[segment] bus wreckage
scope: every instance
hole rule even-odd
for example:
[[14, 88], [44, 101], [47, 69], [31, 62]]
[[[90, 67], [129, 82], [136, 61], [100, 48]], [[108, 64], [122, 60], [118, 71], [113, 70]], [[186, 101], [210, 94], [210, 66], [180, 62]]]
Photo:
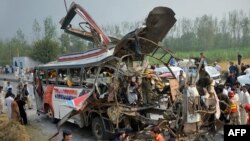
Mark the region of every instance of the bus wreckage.
[[[185, 88], [183, 93], [179, 91], [178, 84], [176, 77], [171, 70], [168, 65], [171, 58], [176, 58], [173, 52], [167, 48], [158, 45], [176, 22], [175, 15], [171, 8], [163, 7], [155, 7], [149, 14], [145, 21], [144, 26], [136, 29], [126, 35], [121, 39], [107, 36], [97, 25], [85, 9], [76, 3], [72, 3], [65, 17], [60, 21], [62, 29], [66, 32], [93, 43], [95, 48], [88, 51], [60, 56], [57, 61], [42, 65], [36, 67], [34, 75], [35, 93], [37, 108], [37, 112], [47, 114], [50, 119], [61, 119], [57, 124], [58, 130], [57, 135], [61, 126], [67, 121], [74, 123], [82, 127], [90, 126], [93, 134], [97, 140], [102, 139], [112, 139], [116, 129], [130, 129], [137, 133], [131, 137], [135, 140], [146, 140], [151, 138], [147, 134], [153, 126], [159, 126], [164, 131], [168, 132], [171, 137], [179, 139], [191, 134], [196, 137], [201, 136], [199, 130], [205, 127], [213, 127], [215, 123], [208, 123], [209, 119], [216, 114], [216, 98], [210, 96], [201, 100], [200, 96], [194, 83], [189, 83]], [[157, 60], [169, 68], [173, 78], [162, 79], [149, 67], [148, 58]], [[77, 14], [86, 21], [79, 23], [80, 28], [76, 28], [72, 26], [71, 21]]]

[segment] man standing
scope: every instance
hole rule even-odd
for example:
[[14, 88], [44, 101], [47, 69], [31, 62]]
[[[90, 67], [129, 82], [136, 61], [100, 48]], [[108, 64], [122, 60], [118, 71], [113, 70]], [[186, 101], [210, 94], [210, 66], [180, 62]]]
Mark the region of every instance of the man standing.
[[[7, 107], [7, 115], [9, 119], [11, 119], [11, 115], [12, 111], [11, 105], [14, 100], [13, 96], [14, 98], [14, 96], [11, 92], [10, 93], [6, 99], [5, 100], [5, 104]], [[7, 94], [6, 93], [6, 95], [7, 95]]]
[[2, 91], [2, 87], [0, 85], [0, 114], [4, 113], [3, 112], [3, 96], [4, 98]]
[[26, 99], [26, 103], [27, 103], [29, 109], [32, 109], [31, 104], [29, 93], [28, 89], [27, 88], [27, 83], [25, 83], [22, 91], [22, 97], [20, 98], [25, 98]]
[[5, 95], [7, 92], [7, 81], [5, 77], [2, 83], [2, 94], [4, 98], [5, 96]]
[[221, 66], [215, 61], [213, 65], [215, 69], [219, 72], [221, 72]]
[[240, 110], [241, 124], [243, 124], [243, 125], [247, 123], [247, 114], [243, 107], [248, 104], [250, 104], [250, 98], [249, 94], [247, 90], [247, 86], [244, 84], [242, 84], [242, 90], [240, 94], [239, 94]]
[[19, 122], [21, 120], [19, 108], [17, 103], [18, 97], [15, 97], [14, 101], [11, 103], [11, 118], [14, 122], [15, 121]]
[[240, 53], [238, 51], [237, 59], [238, 57], [238, 65], [242, 64], [241, 63], [241, 59], [242, 57]]
[[17, 100], [16, 101], [18, 105], [20, 114], [22, 120], [22, 124], [26, 125], [27, 123], [27, 115], [25, 110], [24, 107], [26, 103], [25, 102], [23, 99], [20, 99], [20, 95], [17, 95]]

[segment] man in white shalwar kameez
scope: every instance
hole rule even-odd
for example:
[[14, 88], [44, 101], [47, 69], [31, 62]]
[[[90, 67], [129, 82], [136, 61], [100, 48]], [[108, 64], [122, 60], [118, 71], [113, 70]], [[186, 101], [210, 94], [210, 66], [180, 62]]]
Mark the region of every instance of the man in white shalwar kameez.
[[11, 118], [11, 114], [12, 110], [11, 109], [11, 105], [14, 100], [15, 99], [11, 96], [8, 96], [5, 100], [5, 104], [7, 107], [7, 115], [10, 120]]
[[248, 122], [247, 121], [248, 116], [244, 108], [243, 107], [248, 104], [250, 104], [250, 98], [249, 94], [247, 90], [247, 88], [245, 84], [242, 85], [242, 90], [240, 94], [239, 95], [240, 110], [241, 124], [244, 125]]

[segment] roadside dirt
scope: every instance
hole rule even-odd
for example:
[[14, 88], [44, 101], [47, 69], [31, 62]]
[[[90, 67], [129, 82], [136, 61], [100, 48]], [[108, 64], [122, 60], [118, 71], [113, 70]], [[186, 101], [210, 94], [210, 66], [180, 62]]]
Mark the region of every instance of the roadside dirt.
[[29, 134], [24, 126], [17, 122], [11, 121], [9, 121], [6, 115], [7, 114], [1, 114], [0, 117], [0, 140], [3, 141], [31, 141], [30, 138]]
[[[225, 61], [217, 63], [222, 67], [222, 71], [227, 71], [227, 70], [229, 66], [229, 61]], [[245, 64], [249, 64], [250, 66], [250, 58], [246, 59], [243, 59], [241, 62]], [[237, 61], [233, 61], [235, 65], [236, 63], [237, 65]]]

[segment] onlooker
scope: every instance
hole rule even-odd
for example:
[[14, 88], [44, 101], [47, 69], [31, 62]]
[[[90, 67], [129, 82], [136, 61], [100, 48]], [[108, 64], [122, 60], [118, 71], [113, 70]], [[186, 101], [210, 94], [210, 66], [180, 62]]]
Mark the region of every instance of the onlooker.
[[241, 63], [241, 60], [242, 56], [238, 51], [237, 59], [238, 57], [238, 65], [242, 64]]
[[13, 102], [11, 104], [11, 118], [14, 122], [15, 121], [19, 122], [21, 120], [19, 108], [17, 103], [18, 97], [15, 97]]
[[156, 126], [157, 127], [154, 127], [151, 131], [151, 135], [154, 139], [154, 141], [165, 141], [165, 140], [161, 134], [161, 132], [160, 128]]
[[124, 141], [130, 141], [130, 137], [127, 133], [124, 138]]
[[2, 91], [2, 87], [0, 85], [0, 114], [4, 113], [3, 112], [3, 96], [4, 98]]
[[11, 82], [7, 81], [7, 86], [6, 84], [5, 90], [6, 92], [11, 91], [12, 93], [13, 86], [9, 83]]
[[29, 93], [28, 89], [27, 88], [27, 83], [25, 83], [22, 91], [22, 95], [21, 98], [25, 98], [26, 99], [26, 103], [27, 103], [29, 109], [32, 109], [31, 104]]
[[241, 124], [244, 124], [242, 125], [246, 124], [247, 120], [247, 116], [246, 112], [243, 108], [245, 105], [250, 104], [250, 98], [249, 94], [247, 90], [247, 86], [244, 84], [242, 84], [242, 90], [240, 94], [239, 94], [240, 108], [241, 106], [240, 110]]
[[186, 84], [186, 77], [184, 75], [183, 70], [180, 70], [180, 72], [177, 78], [177, 79], [179, 83], [179, 89], [181, 93], [184, 89]]
[[25, 110], [24, 107], [26, 103], [25, 104], [25, 100], [21, 99], [20, 100], [20, 95], [17, 95], [17, 101], [16, 101], [18, 105], [20, 113], [21, 119], [22, 119], [21, 123], [25, 125], [27, 124], [27, 115]]
[[2, 90], [3, 89], [2, 93], [3, 92], [5, 95], [7, 92], [7, 88], [6, 90], [7, 86], [7, 82], [6, 78], [4, 78], [3, 83], [2, 87], [3, 86]]
[[11, 119], [11, 115], [12, 111], [11, 105], [14, 100], [13, 96], [14, 98], [14, 96], [11, 92], [7, 92], [5, 102], [6, 107], [7, 105], [7, 115], [9, 119]]
[[124, 130], [121, 130], [117, 129], [116, 134], [114, 141], [123, 141], [125, 137], [125, 135], [126, 135]]
[[172, 57], [169, 62], [170, 66], [177, 66], [177, 62], [175, 58], [173, 57]]
[[227, 78], [225, 83], [230, 85], [228, 86], [232, 88], [236, 83], [237, 81], [237, 78], [234, 72], [231, 72], [229, 76]]
[[62, 141], [71, 141], [72, 139], [72, 135], [71, 131], [67, 130], [64, 130], [63, 133], [63, 137]]
[[201, 52], [200, 55], [200, 59], [199, 60], [202, 65], [207, 66], [207, 60], [203, 52]]
[[229, 73], [237, 73], [237, 68], [234, 64], [234, 62], [229, 62], [230, 66], [229, 67]]
[[23, 83], [21, 79], [19, 77], [18, 81], [19, 81], [17, 85], [17, 89], [16, 94], [20, 96], [22, 95]]
[[229, 99], [227, 95], [223, 94], [222, 89], [224, 88], [220, 88], [218, 87], [217, 86], [216, 91], [218, 98], [220, 101], [219, 105], [220, 107], [221, 112], [219, 120], [220, 120], [227, 124], [228, 123], [230, 122], [229, 117], [229, 110], [228, 110], [230, 107], [230, 103]]
[[246, 74], [245, 73], [246, 67], [244, 64], [245, 63], [241, 63], [241, 68], [240, 66], [241, 74], [242, 75]]
[[215, 61], [213, 65], [214, 67], [217, 71], [221, 72], [221, 66], [216, 62]]

